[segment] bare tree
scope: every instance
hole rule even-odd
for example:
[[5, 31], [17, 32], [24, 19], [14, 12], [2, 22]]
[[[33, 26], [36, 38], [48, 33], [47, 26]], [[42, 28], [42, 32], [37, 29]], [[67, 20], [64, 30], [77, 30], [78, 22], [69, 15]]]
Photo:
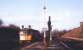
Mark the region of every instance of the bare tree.
[[0, 18], [0, 25], [4, 24], [3, 23], [3, 22]]

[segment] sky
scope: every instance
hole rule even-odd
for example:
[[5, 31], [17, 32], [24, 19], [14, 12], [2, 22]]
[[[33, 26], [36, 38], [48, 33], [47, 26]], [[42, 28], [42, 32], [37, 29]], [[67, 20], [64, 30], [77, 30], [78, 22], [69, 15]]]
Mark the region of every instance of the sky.
[[[23, 26], [28, 27], [28, 25], [31, 25], [33, 29], [42, 30], [42, 28], [47, 28], [48, 15], [49, 16], [51, 16], [52, 26], [53, 29], [63, 30], [65, 29], [69, 30], [67, 29], [72, 29], [80, 26], [80, 22], [83, 22], [83, 0], [4, 0], [0, 0], [0, 19], [2, 19], [5, 25], [6, 24], [13, 24], [17, 25], [21, 27], [21, 25], [25, 25]], [[44, 2], [45, 1], [45, 4], [47, 8], [45, 11], [43, 10]]]

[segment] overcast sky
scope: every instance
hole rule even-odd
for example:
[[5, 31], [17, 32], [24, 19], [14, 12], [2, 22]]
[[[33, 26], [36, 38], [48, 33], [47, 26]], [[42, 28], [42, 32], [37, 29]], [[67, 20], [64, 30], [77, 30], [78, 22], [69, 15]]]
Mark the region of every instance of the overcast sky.
[[79, 27], [81, 20], [83, 23], [83, 0], [46, 0], [46, 4], [47, 8], [46, 12], [46, 16], [44, 16], [43, 6], [44, 4], [43, 5], [44, 0], [0, 0], [0, 17], [3, 21], [5, 24], [11, 24], [9, 23], [14, 24], [15, 24], [19, 26], [24, 25], [25, 25], [27, 28], [29, 24], [30, 26], [31, 24], [32, 28], [39, 30], [41, 30], [43, 28], [47, 28], [47, 24], [46, 26], [48, 20], [48, 16], [51, 16], [52, 25], [53, 29], [57, 29], [61, 30], [66, 29], [70, 29], [74, 28]]

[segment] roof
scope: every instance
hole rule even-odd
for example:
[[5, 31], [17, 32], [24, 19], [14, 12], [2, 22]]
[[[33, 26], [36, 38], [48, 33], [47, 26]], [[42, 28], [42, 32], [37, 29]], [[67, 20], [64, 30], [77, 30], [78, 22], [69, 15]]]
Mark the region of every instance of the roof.
[[83, 33], [81, 33], [81, 31], [80, 27], [76, 28], [73, 29], [69, 32], [63, 35], [62, 38], [69, 39], [78, 40], [83, 41]]

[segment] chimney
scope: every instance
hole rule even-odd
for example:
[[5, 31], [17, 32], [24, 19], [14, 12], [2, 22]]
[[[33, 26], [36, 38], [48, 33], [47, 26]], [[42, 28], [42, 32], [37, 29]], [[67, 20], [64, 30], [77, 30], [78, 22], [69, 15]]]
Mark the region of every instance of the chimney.
[[22, 29], [24, 29], [24, 25], [22, 25]]
[[31, 29], [31, 25], [29, 25], [29, 29]]
[[82, 34], [83, 32], [83, 22], [80, 22], [80, 30]]

